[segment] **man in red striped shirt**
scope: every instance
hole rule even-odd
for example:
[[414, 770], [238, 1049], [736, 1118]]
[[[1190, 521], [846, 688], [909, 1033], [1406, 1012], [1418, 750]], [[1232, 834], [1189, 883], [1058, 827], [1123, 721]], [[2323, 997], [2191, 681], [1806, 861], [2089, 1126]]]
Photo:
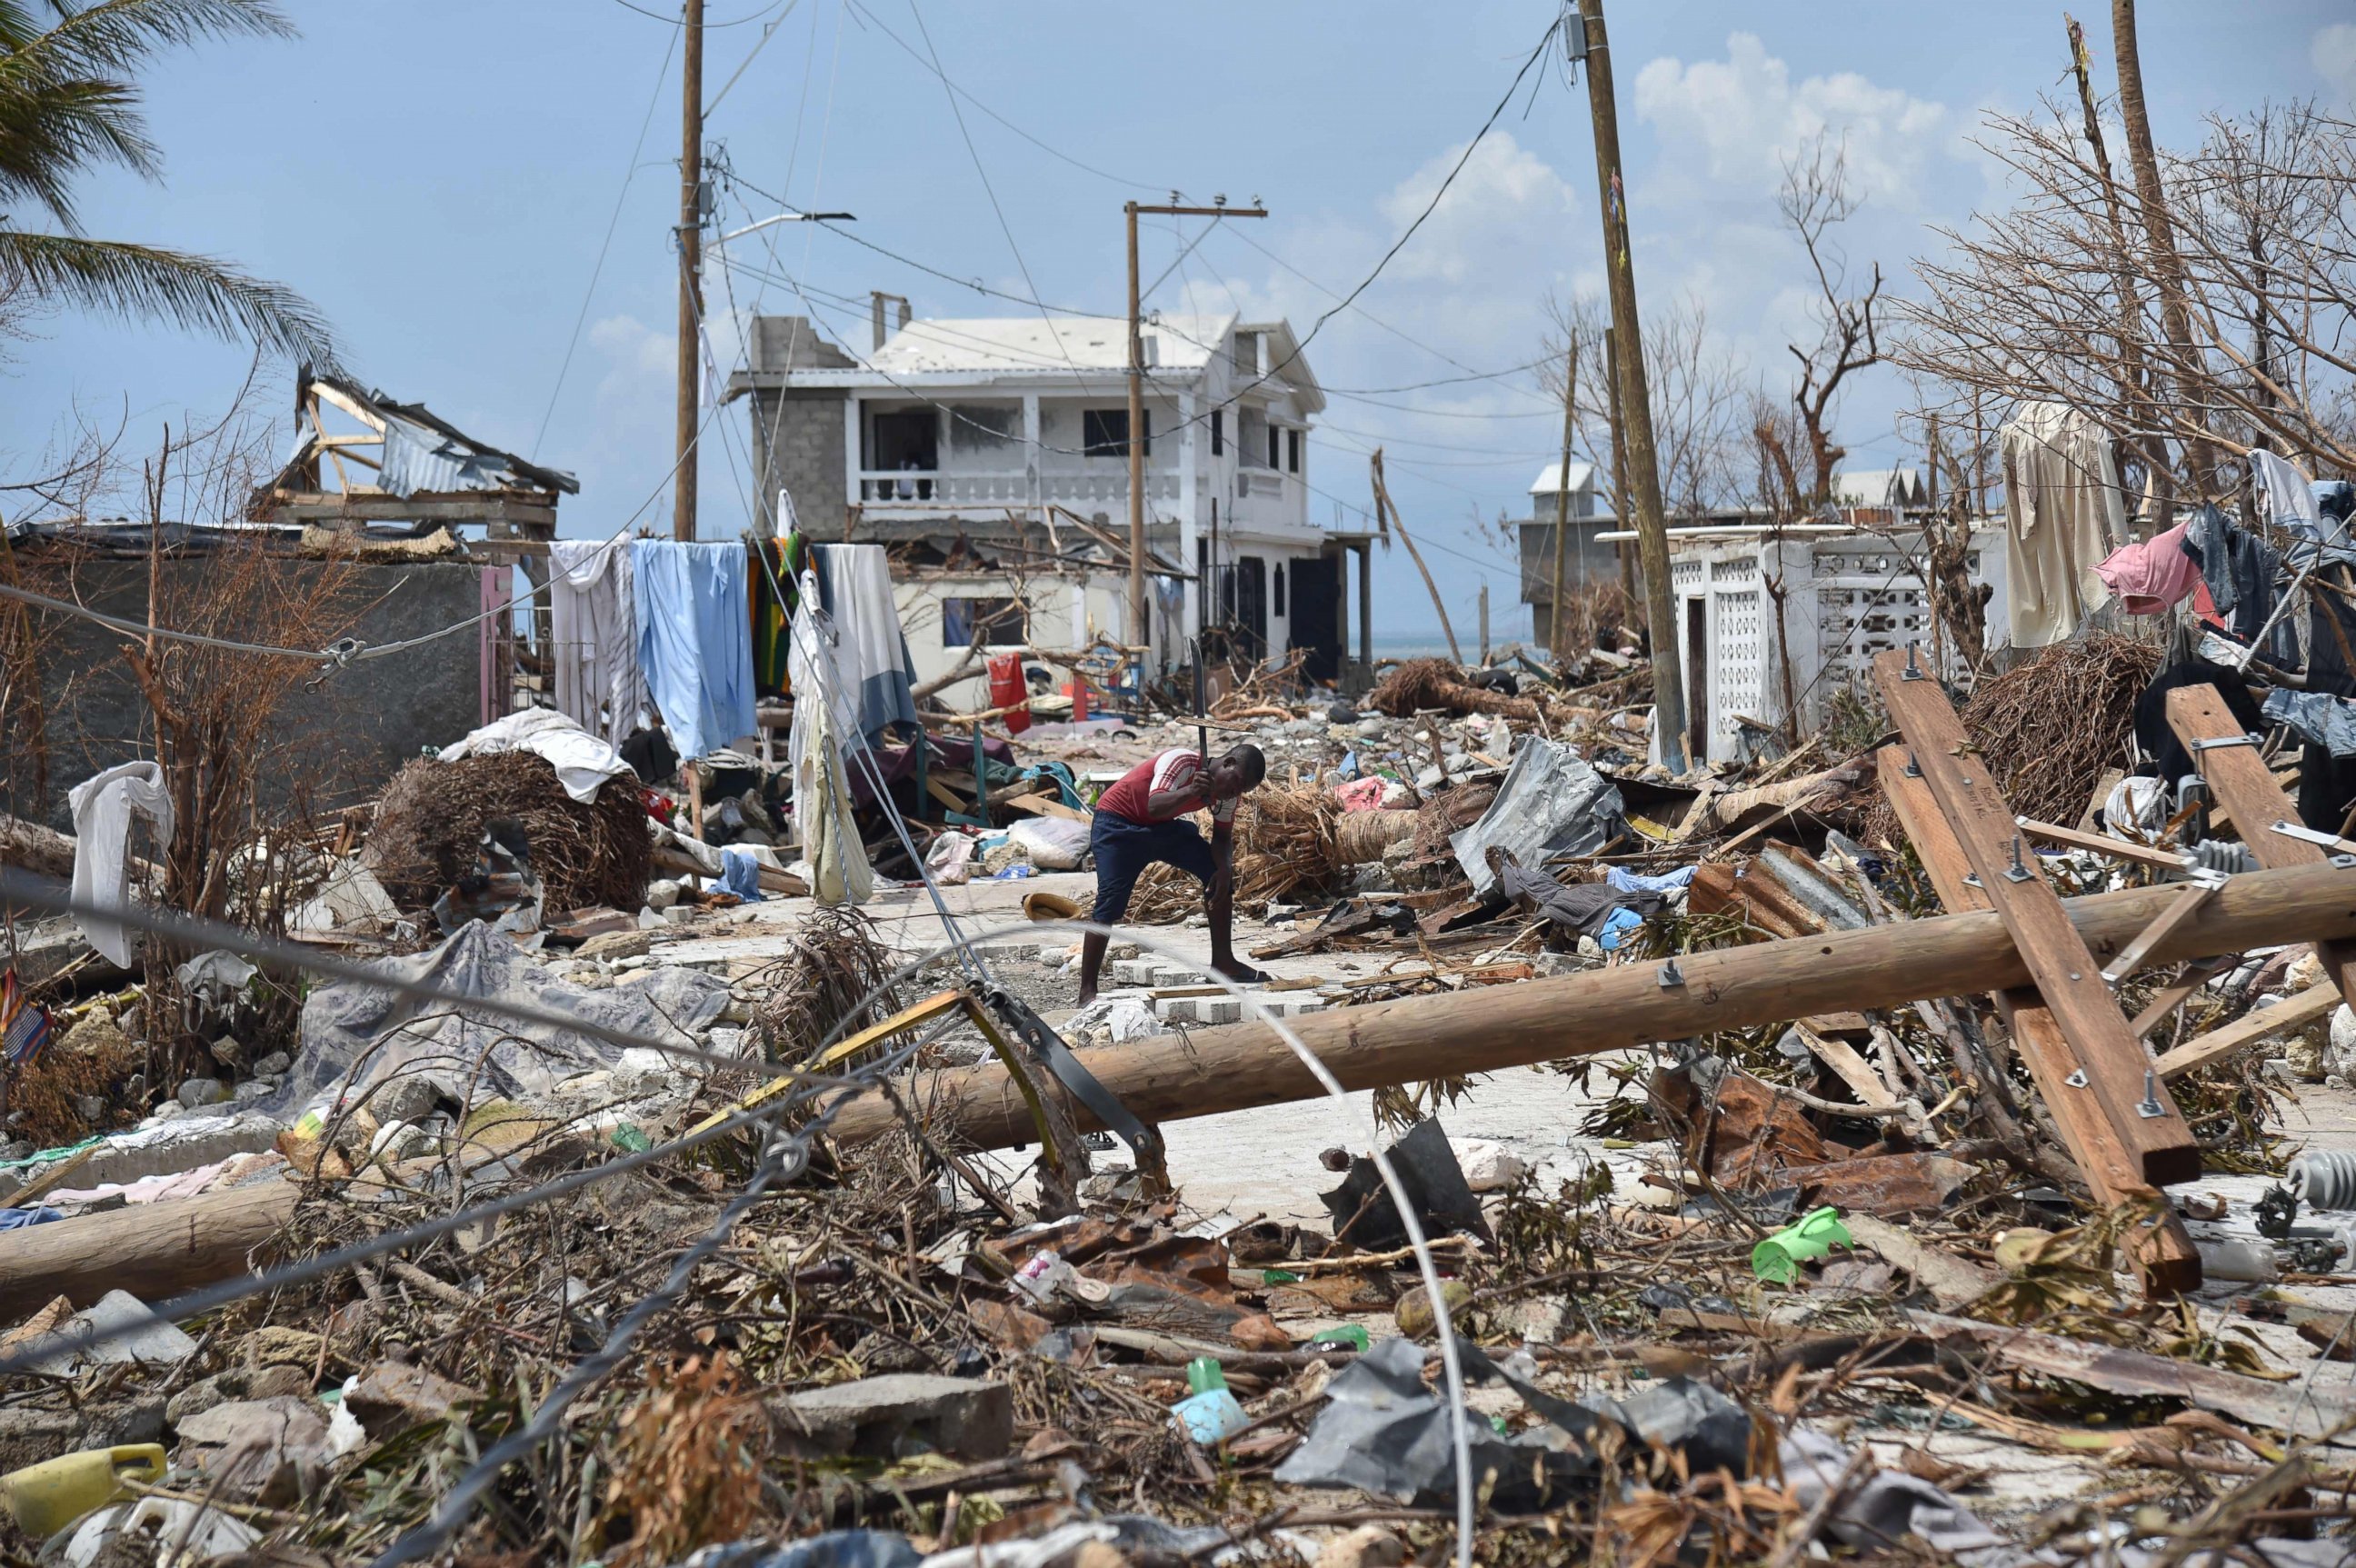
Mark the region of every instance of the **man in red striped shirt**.
[[[1207, 762], [1193, 749], [1167, 750], [1131, 769], [1098, 798], [1090, 835], [1099, 891], [1091, 918], [1098, 925], [1114, 926], [1125, 916], [1135, 881], [1149, 864], [1173, 865], [1205, 883], [1212, 943], [1212, 969], [1223, 975], [1246, 983], [1264, 978], [1258, 971], [1236, 961], [1231, 948], [1233, 879], [1232, 823], [1237, 800], [1265, 778], [1265, 757], [1258, 747], [1245, 743]], [[1084, 938], [1078, 1001], [1083, 1007], [1094, 999], [1108, 938], [1099, 932]], [[1214, 829], [1207, 845], [1188, 816], [1207, 808]]]

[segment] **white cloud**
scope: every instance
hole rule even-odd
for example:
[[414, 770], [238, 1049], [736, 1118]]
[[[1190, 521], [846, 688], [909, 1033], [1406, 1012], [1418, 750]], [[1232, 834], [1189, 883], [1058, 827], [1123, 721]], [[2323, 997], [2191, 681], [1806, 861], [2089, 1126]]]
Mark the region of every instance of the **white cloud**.
[[2356, 24], [2340, 23], [2325, 27], [2317, 33], [2310, 47], [2310, 56], [2317, 71], [2333, 87], [2343, 101], [2356, 102]]
[[1648, 62], [1636, 77], [1635, 103], [1639, 117], [1655, 127], [1673, 156], [1684, 148], [1701, 152], [1712, 180], [1754, 190], [1772, 190], [1781, 178], [1783, 164], [1823, 134], [1847, 142], [1849, 171], [1860, 193], [1872, 199], [1906, 207], [1919, 205], [1926, 166], [1934, 154], [1954, 147], [1951, 113], [1944, 105], [1874, 83], [1855, 71], [1807, 77], [1794, 82], [1787, 61], [1770, 54], [1756, 35], [1736, 32], [1728, 38], [1728, 59], [1686, 63], [1666, 57]]
[[669, 388], [676, 382], [676, 342], [671, 333], [656, 331], [632, 315], [617, 315], [593, 321], [588, 331], [590, 345], [606, 359], [607, 369], [597, 388], [600, 398], [633, 400], [645, 396], [650, 389]]

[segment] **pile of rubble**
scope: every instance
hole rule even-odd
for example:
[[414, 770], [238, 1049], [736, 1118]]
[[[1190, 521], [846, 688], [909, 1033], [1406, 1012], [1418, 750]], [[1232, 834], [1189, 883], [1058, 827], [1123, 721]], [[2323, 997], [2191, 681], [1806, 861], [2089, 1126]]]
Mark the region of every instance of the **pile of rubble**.
[[[1642, 662], [1599, 651], [1580, 667], [1403, 665], [1357, 703], [1252, 686], [1206, 712], [1072, 722], [979, 745], [937, 730], [883, 778], [913, 837], [863, 914], [812, 907], [789, 796], [749, 757], [654, 789], [618, 771], [579, 792], [548, 754], [412, 764], [387, 802], [269, 854], [278, 930], [121, 965], [64, 925], [17, 928], [1, 1024], [37, 1040], [11, 1072], [0, 1284], [0, 1536], [24, 1560], [1035, 1565], [1215, 1563], [1944, 1561], [1975, 1564], [2344, 1563], [2356, 1464], [2356, 1159], [2333, 1151], [2356, 1072], [2351, 844], [2297, 825], [2270, 759], [2208, 686], [2164, 694], [2207, 809], [2158, 824], [2114, 809], [2104, 745], [2019, 811], [1999, 726], [2045, 707], [2018, 696], [1962, 712], [1899, 654], [1876, 670], [1883, 734], [1850, 756], [1811, 741], [1679, 779], [1651, 762]], [[1237, 893], [1259, 982], [1220, 983], [1199, 962], [1192, 883], [1147, 886], [1098, 1003], [1069, 1010], [1091, 797], [1131, 763], [1204, 732], [1256, 741], [1269, 768], [1237, 822]], [[933, 896], [980, 929], [1020, 908], [1044, 923], [1024, 942], [945, 944]], [[1338, 1080], [1379, 1119], [1329, 1148], [1304, 1119]], [[6, 823], [12, 866], [59, 847]], [[641, 861], [593, 847], [626, 815]]]

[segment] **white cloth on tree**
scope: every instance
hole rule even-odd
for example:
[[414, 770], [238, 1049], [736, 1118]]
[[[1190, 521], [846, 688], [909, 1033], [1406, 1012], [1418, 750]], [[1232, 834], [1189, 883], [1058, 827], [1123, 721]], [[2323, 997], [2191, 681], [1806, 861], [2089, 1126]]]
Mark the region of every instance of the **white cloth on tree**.
[[2093, 568], [2126, 541], [2126, 505], [2108, 434], [2090, 417], [2060, 403], [2027, 403], [2000, 432], [2007, 495], [2007, 585], [2009, 640], [2016, 649], [2040, 648], [2064, 639], [2110, 596]]
[[2286, 459], [2270, 451], [2253, 449], [2248, 455], [2253, 480], [2265, 498], [2262, 518], [2280, 525], [2305, 524], [2309, 531], [2319, 529], [2322, 521], [2319, 505], [2309, 479]]
[[837, 660], [838, 630], [820, 606], [814, 573], [805, 572], [800, 586], [800, 606], [792, 623], [788, 669], [795, 701], [788, 748], [795, 812], [816, 902], [822, 906], [862, 905], [873, 895], [873, 876], [854, 818], [842, 750], [846, 737], [859, 736], [855, 705], [841, 679]]
[[639, 661], [633, 556], [629, 542], [559, 540], [552, 542], [551, 623], [556, 706], [588, 732], [617, 744], [637, 727], [649, 701]]
[[[168, 846], [175, 833], [175, 815], [159, 763], [136, 760], [104, 770], [70, 789], [70, 800], [77, 838], [70, 894], [76, 904], [119, 909], [128, 908], [128, 841], [134, 815], [145, 815], [154, 824], [158, 843]], [[127, 966], [132, 957], [132, 933], [118, 921], [84, 914], [77, 921], [93, 948], [118, 966]]]

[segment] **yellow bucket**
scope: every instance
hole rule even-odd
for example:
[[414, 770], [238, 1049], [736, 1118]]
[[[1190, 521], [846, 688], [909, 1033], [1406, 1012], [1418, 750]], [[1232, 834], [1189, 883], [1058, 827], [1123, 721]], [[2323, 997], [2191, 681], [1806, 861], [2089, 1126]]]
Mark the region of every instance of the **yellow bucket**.
[[123, 1494], [125, 1479], [152, 1485], [161, 1480], [166, 1468], [166, 1451], [159, 1444], [144, 1444], [70, 1453], [0, 1477], [0, 1497], [20, 1527], [36, 1539], [47, 1539]]

